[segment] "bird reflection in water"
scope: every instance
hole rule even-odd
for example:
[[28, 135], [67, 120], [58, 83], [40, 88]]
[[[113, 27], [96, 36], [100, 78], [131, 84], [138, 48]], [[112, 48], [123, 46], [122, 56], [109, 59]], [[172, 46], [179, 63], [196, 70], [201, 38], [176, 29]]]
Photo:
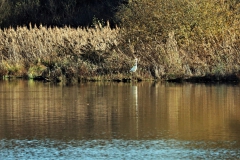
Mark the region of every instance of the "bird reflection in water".
[[138, 106], [138, 91], [137, 84], [135, 84], [131, 86], [131, 90], [132, 92], [131, 93], [133, 106], [135, 110], [135, 115], [134, 113], [136, 120], [136, 133], [137, 135], [136, 136], [138, 137], [138, 132], [139, 128], [138, 130], [139, 126], [138, 128], [139, 124], [138, 126], [139, 121], [138, 123], [139, 114], [137, 113], [139, 113]]

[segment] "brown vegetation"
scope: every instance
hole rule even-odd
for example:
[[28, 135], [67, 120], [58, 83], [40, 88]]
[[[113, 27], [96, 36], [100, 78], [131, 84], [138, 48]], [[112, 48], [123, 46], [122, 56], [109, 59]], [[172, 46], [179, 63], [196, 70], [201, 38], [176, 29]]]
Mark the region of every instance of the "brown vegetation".
[[133, 1], [127, 6], [123, 5], [118, 15], [118, 17], [125, 29], [123, 32], [124, 38], [131, 42], [132, 47], [137, 54], [141, 57], [145, 66], [149, 66], [157, 75], [160, 74], [167, 79], [178, 78], [186, 78], [194, 76], [204, 76], [208, 75], [221, 76], [227, 76], [239, 71], [240, 57], [240, 34], [239, 29], [240, 19], [240, 13], [239, 9], [240, 5], [238, 1], [224, 0], [226, 1], [212, 0], [201, 0], [191, 1], [187, 0], [175, 1], [156, 0], [150, 1], [139, 0], [137, 1]]
[[69, 81], [82, 80], [80, 79], [95, 80], [104, 79], [111, 80], [113, 79], [118, 80], [127, 79], [130, 75], [128, 71], [132, 64], [132, 59], [121, 52], [118, 47], [119, 29], [120, 28], [110, 29], [109, 25], [102, 27], [100, 23], [93, 28], [78, 28], [76, 29], [68, 27], [60, 28], [55, 27], [53, 28], [48, 28], [41, 25], [38, 29], [35, 25], [32, 29], [31, 24], [28, 30], [27, 27], [19, 27], [15, 29], [11, 28], [5, 29], [0, 31], [1, 66], [0, 67], [1, 75], [26, 77], [54, 81], [65, 80]]
[[[123, 4], [119, 9], [116, 17], [121, 24], [120, 28], [111, 29], [108, 22], [105, 27], [96, 19], [94, 28], [77, 28], [65, 27], [61, 28], [55, 27], [36, 26], [9, 28], [0, 31], [0, 50], [1, 54], [0, 75], [17, 76], [25, 76], [31, 78], [48, 80], [53, 81], [74, 81], [83, 79], [92, 80], [130, 80], [133, 76], [136, 80], [149, 79], [166, 79], [164, 80], [185, 79], [199, 81], [198, 77], [204, 77], [215, 81], [224, 80], [229, 80], [238, 81], [240, 66], [240, 33], [239, 29], [240, 21], [239, 1], [200, 0], [192, 1], [186, 0], [176, 1], [152, 0], [154, 1], [137, 0], [139, 1], [131, 1], [127, 4]], [[129, 73], [135, 57], [140, 58], [137, 73], [133, 75]]]

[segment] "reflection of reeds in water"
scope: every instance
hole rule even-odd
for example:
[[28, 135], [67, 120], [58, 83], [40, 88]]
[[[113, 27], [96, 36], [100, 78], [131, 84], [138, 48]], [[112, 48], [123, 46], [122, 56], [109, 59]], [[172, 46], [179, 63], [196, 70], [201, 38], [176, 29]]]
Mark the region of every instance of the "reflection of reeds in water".
[[[239, 86], [215, 85], [196, 85], [190, 84], [184, 85], [159, 83], [154, 85], [150, 83], [139, 83], [132, 86], [122, 83], [84, 83], [77, 86], [68, 87], [49, 85], [51, 84], [33, 83], [33, 84], [20, 81], [19, 83], [9, 82], [3, 85], [0, 82], [0, 89], [5, 94], [0, 94], [0, 137], [13, 136], [45, 136], [61, 138], [61, 136], [81, 138], [83, 137], [88, 138], [94, 137], [105, 138], [113, 136], [123, 138], [151, 138], [172, 136], [173, 138], [201, 140], [227, 140], [235, 137], [236, 126], [234, 122], [239, 121], [240, 112], [238, 95], [240, 95]], [[7, 134], [12, 131], [12, 135]], [[61, 134], [55, 134], [61, 132]]]
[[[150, 128], [158, 132], [162, 132], [163, 136], [169, 136], [173, 138], [201, 140], [227, 140], [234, 134], [229, 129], [229, 122], [233, 119], [239, 119], [240, 111], [238, 108], [239, 101], [236, 95], [240, 94], [238, 90], [231, 86], [223, 85], [198, 85], [190, 84], [186, 85], [174, 84], [163, 84], [155, 85], [150, 87], [144, 86], [142, 89], [139, 85], [139, 105], [141, 109], [139, 112], [139, 117], [148, 115], [150, 116], [144, 118], [140, 124], [147, 127], [141, 131], [144, 132], [148, 132]], [[233, 136], [232, 139], [237, 138]], [[158, 92], [154, 91], [158, 89]]]
[[233, 115], [240, 115], [239, 110], [236, 110], [237, 105], [236, 100], [237, 100], [235, 94], [239, 94], [237, 90], [232, 87], [224, 85], [219, 86], [191, 85], [180, 86], [174, 86], [174, 89], [166, 96], [167, 100], [166, 102], [169, 107], [169, 126], [171, 129], [172, 134], [177, 133], [185, 133], [181, 135], [184, 138], [196, 138], [218, 140], [224, 140], [232, 133], [228, 131], [229, 120], [231, 120]]

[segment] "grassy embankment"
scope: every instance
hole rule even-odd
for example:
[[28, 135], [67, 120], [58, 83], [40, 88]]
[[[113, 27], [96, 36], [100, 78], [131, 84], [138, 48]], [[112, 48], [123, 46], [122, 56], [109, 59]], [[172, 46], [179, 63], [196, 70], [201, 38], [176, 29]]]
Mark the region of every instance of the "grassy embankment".
[[[217, 81], [222, 80], [232, 80], [239, 81], [238, 77], [240, 68], [240, 33], [239, 28], [240, 24], [239, 7], [239, 3], [231, 1], [219, 1], [197, 0], [193, 2], [188, 0], [166, 2], [162, 0], [147, 1], [139, 0], [120, 7], [117, 17], [121, 23], [121, 28], [110, 29], [109, 24], [102, 28], [100, 24], [95, 26], [95, 28], [78, 28], [76, 29], [68, 27], [62, 28], [30, 27], [28, 30], [26, 27], [10, 28], [0, 31], [0, 46], [1, 56], [0, 75], [17, 76], [32, 78], [44, 78], [44, 80], [73, 82], [79, 80], [128, 80], [133, 79], [138, 80], [155, 79], [174, 80], [178, 79], [203, 80]], [[137, 73], [133, 75], [129, 74], [129, 70], [133, 64], [134, 56], [140, 59]]]

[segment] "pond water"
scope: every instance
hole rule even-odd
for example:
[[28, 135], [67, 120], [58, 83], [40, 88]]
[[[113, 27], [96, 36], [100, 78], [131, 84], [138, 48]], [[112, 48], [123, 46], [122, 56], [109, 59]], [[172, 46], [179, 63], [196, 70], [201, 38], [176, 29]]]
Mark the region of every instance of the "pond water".
[[54, 85], [54, 84], [30, 81], [15, 80], [11, 81], [0, 81], [0, 159], [240, 159], [240, 84], [199, 84], [183, 83], [185, 84], [144, 82], [138, 83], [91, 82], [70, 86]]

